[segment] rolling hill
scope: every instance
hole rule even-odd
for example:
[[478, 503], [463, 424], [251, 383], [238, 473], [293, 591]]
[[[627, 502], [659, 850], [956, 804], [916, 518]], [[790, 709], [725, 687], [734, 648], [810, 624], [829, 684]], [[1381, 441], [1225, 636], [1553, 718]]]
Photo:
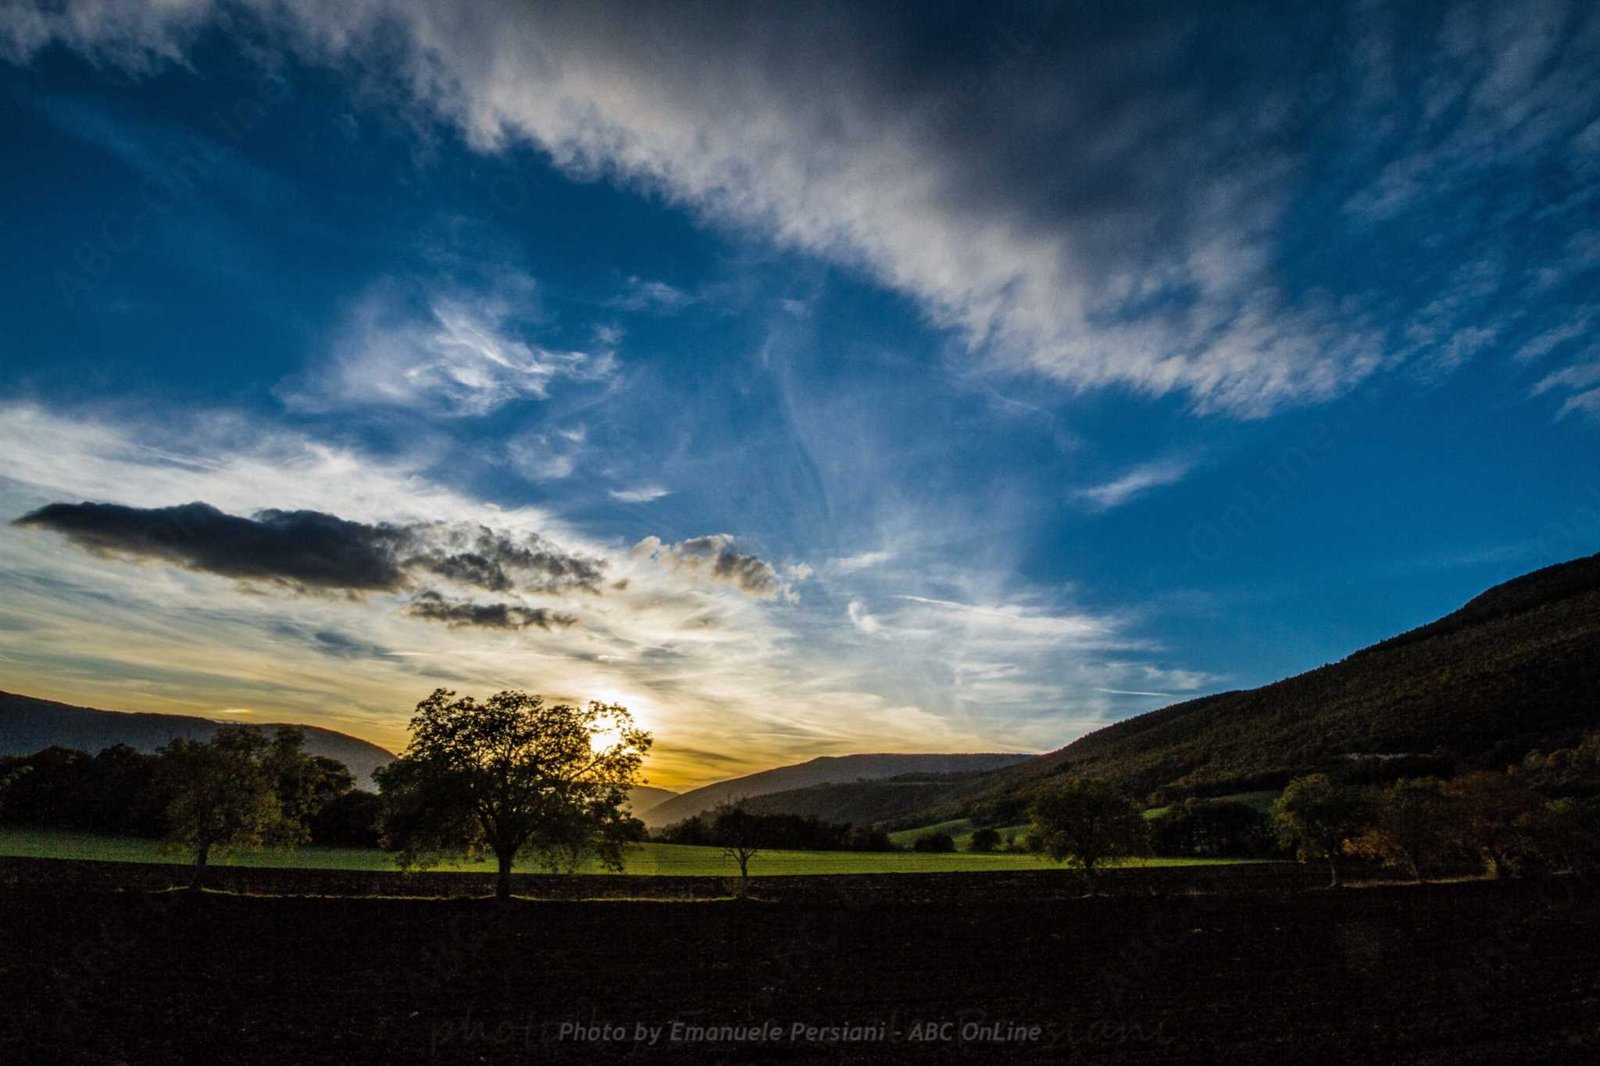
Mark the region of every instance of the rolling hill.
[[987, 773], [909, 787], [907, 782], [874, 782], [766, 796], [762, 802], [793, 813], [818, 813], [839, 820], [911, 825], [984, 811], [997, 818], [1015, 817], [1045, 781], [1062, 774], [1113, 779], [1135, 794], [1159, 799], [1280, 787], [1294, 774], [1412, 756], [1415, 763], [1449, 769], [1502, 767], [1532, 749], [1565, 746], [1600, 726], [1600, 554], [1536, 571], [1490, 589], [1448, 616], [1361, 650], [1338, 662], [1262, 687], [1206, 696], [1127, 719], [1082, 737], [1058, 751]]
[[[147, 753], [155, 750], [176, 737], [204, 740], [223, 723], [187, 715], [110, 711], [81, 707], [0, 691], [0, 755], [27, 755], [53, 745], [93, 752], [119, 743]], [[372, 788], [371, 772], [395, 757], [386, 749], [335, 730], [305, 725], [305, 748], [312, 754], [336, 759], [350, 770], [361, 787]]]
[[669, 790], [646, 785], [633, 786], [629, 791], [629, 801], [635, 816], [671, 799], [679, 794]]
[[[819, 757], [803, 763], [776, 768], [694, 789], [639, 814], [649, 826], [665, 826], [706, 811], [725, 801], [763, 797], [799, 789], [838, 786], [864, 781], [880, 781], [914, 775], [968, 774], [1012, 765], [1034, 758], [1027, 754], [986, 753], [978, 754], [863, 754]], [[780, 810], [764, 803], [759, 808], [775, 812]], [[886, 783], [887, 789], [901, 786]]]

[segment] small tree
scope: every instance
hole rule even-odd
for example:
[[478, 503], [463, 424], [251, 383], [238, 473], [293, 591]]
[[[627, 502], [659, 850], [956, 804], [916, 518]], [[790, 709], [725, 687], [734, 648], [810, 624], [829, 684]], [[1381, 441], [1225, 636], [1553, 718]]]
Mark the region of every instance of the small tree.
[[1143, 854], [1148, 848], [1149, 828], [1138, 807], [1113, 786], [1100, 781], [1077, 779], [1055, 787], [1038, 796], [1029, 809], [1033, 830], [1043, 850], [1054, 861], [1063, 862], [1081, 871], [1090, 891], [1094, 890], [1097, 871], [1106, 861]]
[[976, 829], [968, 840], [968, 850], [977, 853], [992, 853], [1000, 847], [1001, 837], [997, 829], [990, 827]]
[[279, 797], [277, 772], [299, 754], [299, 731], [280, 730], [272, 738], [257, 729], [240, 725], [224, 725], [207, 742], [177, 738], [159, 751], [158, 778], [166, 802], [167, 843], [192, 852], [192, 887], [199, 888], [209, 861], [214, 854], [271, 844], [292, 846], [303, 838], [305, 829], [295, 816], [285, 811]]
[[913, 851], [928, 853], [948, 853], [956, 851], [954, 839], [949, 833], [941, 831], [930, 831], [921, 834], [914, 839], [912, 845]]
[[748, 811], [742, 801], [719, 803], [714, 811], [709, 837], [715, 845], [722, 847], [725, 855], [735, 860], [739, 869], [738, 895], [741, 900], [748, 897], [749, 880], [748, 863], [761, 851], [761, 819]]
[[1335, 782], [1326, 774], [1317, 773], [1294, 779], [1274, 803], [1272, 809], [1274, 827], [1280, 842], [1302, 861], [1325, 859], [1329, 865], [1331, 888], [1340, 884], [1338, 858], [1346, 839], [1360, 832], [1364, 827], [1366, 805], [1358, 791]]
[[496, 897], [509, 899], [513, 865], [520, 858], [531, 858], [553, 871], [570, 870], [591, 854], [608, 868], [621, 869], [623, 848], [636, 829], [626, 810], [627, 790], [635, 785], [651, 735], [635, 727], [627, 709], [617, 705], [548, 703], [539, 695], [503, 690], [481, 703], [440, 688], [419, 704], [410, 724], [412, 739], [402, 756], [376, 773], [386, 805], [384, 828], [387, 845], [398, 851], [403, 868], [426, 867], [448, 856], [476, 856], [490, 851], [497, 859]]

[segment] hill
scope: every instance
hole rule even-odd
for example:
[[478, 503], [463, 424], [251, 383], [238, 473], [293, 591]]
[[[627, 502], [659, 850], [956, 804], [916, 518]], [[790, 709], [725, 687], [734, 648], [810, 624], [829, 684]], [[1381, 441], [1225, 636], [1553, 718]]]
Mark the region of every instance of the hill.
[[1503, 767], [1531, 749], [1567, 746], [1600, 725], [1600, 554], [1536, 571], [1490, 589], [1451, 614], [1319, 668], [1263, 687], [1206, 696], [1133, 717], [1087, 735], [1057, 751], [1000, 770], [912, 789], [884, 782], [858, 784], [849, 798], [817, 790], [767, 798], [767, 802], [798, 813], [878, 811], [891, 826], [919, 824], [977, 812], [1001, 819], [1016, 816], [1046, 780], [1064, 774], [1115, 779], [1137, 795], [1165, 799], [1281, 787], [1291, 776], [1313, 770], [1383, 763], [1443, 771]]
[[629, 789], [628, 799], [636, 816], [678, 795], [670, 790], [644, 785], [639, 785]]
[[1430, 755], [1462, 767], [1501, 767], [1532, 749], [1568, 745], [1600, 724], [1600, 554], [1535, 572], [1492, 588], [1442, 619], [1356, 652], [1341, 661], [1258, 689], [1220, 694], [1179, 704], [1109, 726], [996, 779], [1002, 793], [1039, 778], [1066, 772], [1119, 779], [1135, 790], [1214, 791], [1242, 787], [1362, 756]]
[[694, 789], [643, 812], [640, 816], [649, 826], [666, 826], [710, 809], [721, 802], [761, 797], [794, 790], [916, 775], [959, 774], [990, 770], [1023, 762], [1034, 757], [1027, 754], [985, 753], [977, 754], [863, 754], [819, 757], [799, 764], [780, 767]]
[[[143, 752], [152, 752], [177, 737], [205, 739], [223, 723], [193, 716], [170, 714], [110, 711], [81, 707], [0, 691], [0, 755], [27, 755], [53, 745], [93, 752], [121, 743]], [[350, 770], [361, 787], [372, 788], [371, 772], [395, 758], [388, 750], [350, 735], [321, 727], [304, 725], [306, 751], [338, 760]]]

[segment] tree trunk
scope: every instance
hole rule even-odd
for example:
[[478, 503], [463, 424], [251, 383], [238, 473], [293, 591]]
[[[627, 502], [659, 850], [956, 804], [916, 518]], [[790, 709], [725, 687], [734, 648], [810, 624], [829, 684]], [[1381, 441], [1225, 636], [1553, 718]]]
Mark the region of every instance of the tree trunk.
[[190, 888], [196, 892], [201, 889], [207, 865], [210, 845], [206, 843], [197, 847], [193, 864]]
[[509, 900], [511, 896], [512, 855], [497, 852], [498, 868], [496, 887], [496, 898], [502, 901]]
[[748, 897], [748, 866], [749, 856], [741, 854], [737, 857], [740, 871], [740, 878], [738, 894], [740, 899], [744, 899]]
[[1340, 879], [1336, 856], [1330, 851], [1328, 858], [1330, 873], [1330, 879], [1329, 888], [1336, 888], [1340, 886]]

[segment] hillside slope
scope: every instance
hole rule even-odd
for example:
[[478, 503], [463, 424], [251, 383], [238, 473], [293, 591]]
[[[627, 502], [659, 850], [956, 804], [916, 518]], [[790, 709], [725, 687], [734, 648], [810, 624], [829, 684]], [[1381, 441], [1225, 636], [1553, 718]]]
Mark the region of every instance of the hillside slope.
[[1117, 723], [993, 779], [1001, 792], [1059, 772], [1118, 778], [1135, 790], [1223, 787], [1330, 764], [1353, 755], [1438, 754], [1464, 766], [1498, 767], [1534, 748], [1569, 744], [1600, 724], [1600, 554], [1529, 574], [1491, 589], [1442, 619], [1355, 653], [1341, 661], [1261, 688], [1201, 698]]
[[1353, 756], [1420, 755], [1457, 768], [1500, 767], [1533, 749], [1565, 746], [1600, 725], [1600, 554], [1536, 571], [1490, 589], [1451, 614], [1306, 673], [1256, 689], [1210, 695], [1143, 714], [1096, 731], [1057, 751], [999, 770], [911, 789], [879, 782], [862, 783], [847, 794], [814, 789], [768, 797], [762, 802], [795, 813], [841, 812], [897, 825], [920, 824], [983, 810], [1013, 818], [1048, 779], [1065, 774], [1115, 779], [1137, 795], [1213, 794], [1280, 785], [1294, 774], [1350, 764]]
[[762, 797], [776, 792], [898, 777], [909, 774], [948, 774], [990, 770], [1023, 762], [1034, 757], [1027, 754], [985, 753], [977, 754], [865, 754], [819, 757], [803, 763], [775, 768], [739, 778], [718, 782], [684, 793], [639, 815], [650, 826], [664, 826], [706, 811], [721, 802]]
[[[187, 715], [110, 711], [81, 707], [0, 691], [0, 755], [27, 755], [52, 745], [94, 752], [119, 743], [140, 751], [152, 752], [176, 737], [199, 740], [210, 736], [222, 723]], [[304, 725], [306, 750], [315, 755], [336, 759], [350, 770], [361, 787], [372, 788], [371, 772], [395, 758], [388, 750], [350, 735], [321, 727]]]

